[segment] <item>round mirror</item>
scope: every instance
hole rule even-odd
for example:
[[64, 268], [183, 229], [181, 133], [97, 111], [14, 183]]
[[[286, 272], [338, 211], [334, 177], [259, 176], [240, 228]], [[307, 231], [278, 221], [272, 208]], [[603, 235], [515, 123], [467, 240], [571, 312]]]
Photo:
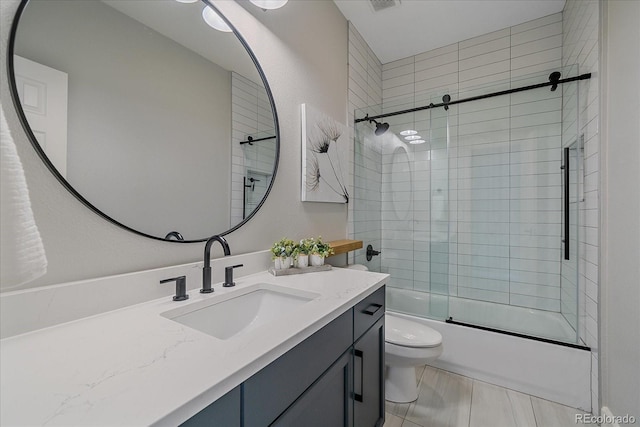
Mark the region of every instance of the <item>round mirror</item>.
[[30, 0], [21, 3], [14, 22], [8, 52], [9, 79], [15, 104], [24, 127], [39, 155], [64, 186], [97, 214], [131, 231], [151, 238], [186, 242], [201, 241], [215, 234], [226, 234], [238, 228], [254, 214], [267, 197], [276, 172], [279, 152], [278, 122], [273, 99], [262, 70], [246, 43], [236, 31], [224, 32], [212, 28], [202, 17], [217, 11], [207, 3], [170, 0]]

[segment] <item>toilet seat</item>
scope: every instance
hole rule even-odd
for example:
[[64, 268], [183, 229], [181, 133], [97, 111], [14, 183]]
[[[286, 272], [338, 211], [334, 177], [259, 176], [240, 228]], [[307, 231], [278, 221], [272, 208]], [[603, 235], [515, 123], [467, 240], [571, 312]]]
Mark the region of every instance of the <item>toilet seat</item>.
[[425, 348], [436, 347], [442, 344], [442, 334], [425, 325], [392, 315], [385, 315], [385, 340], [389, 343], [407, 347], [420, 348]]

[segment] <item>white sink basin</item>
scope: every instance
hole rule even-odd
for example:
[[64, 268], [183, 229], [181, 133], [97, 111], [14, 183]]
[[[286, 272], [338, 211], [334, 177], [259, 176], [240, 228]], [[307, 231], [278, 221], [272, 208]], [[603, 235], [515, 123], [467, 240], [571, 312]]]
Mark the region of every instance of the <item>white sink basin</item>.
[[270, 284], [260, 283], [212, 298], [162, 313], [162, 316], [220, 339], [224, 340], [241, 335], [267, 324], [285, 315], [308, 302], [320, 296], [319, 294], [282, 287]]

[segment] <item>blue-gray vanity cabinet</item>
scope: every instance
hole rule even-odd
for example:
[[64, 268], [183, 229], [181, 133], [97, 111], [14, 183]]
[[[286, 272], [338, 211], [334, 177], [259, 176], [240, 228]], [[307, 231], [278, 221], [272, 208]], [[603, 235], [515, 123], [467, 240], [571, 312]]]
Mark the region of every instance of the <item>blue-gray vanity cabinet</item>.
[[349, 310], [254, 375], [243, 384], [243, 399], [244, 427], [264, 427], [270, 425], [293, 404], [311, 386], [351, 347], [353, 342], [352, 331], [353, 320], [352, 311]]
[[384, 372], [385, 368], [384, 357], [384, 318], [382, 317], [354, 343], [354, 383], [353, 387], [354, 401], [354, 426], [359, 427], [383, 426], [384, 422]]
[[384, 336], [385, 286], [378, 290], [354, 306], [353, 310], [354, 322], [353, 370], [354, 374], [353, 394], [354, 398], [354, 426], [359, 427], [383, 426], [384, 422], [384, 375], [385, 371], [384, 350], [385, 341]]
[[297, 426], [366, 427], [382, 426], [384, 422], [384, 314], [385, 288], [382, 287], [261, 370], [243, 383], [183, 424], [188, 427], [211, 426], [236, 427]]
[[353, 372], [351, 352], [346, 352], [299, 398], [271, 425], [275, 427], [297, 427], [301, 426], [310, 427], [353, 427], [353, 400], [351, 396]]
[[381, 318], [382, 318], [385, 312], [385, 288], [384, 286], [355, 305], [353, 309], [354, 323], [354, 340], [358, 340], [371, 326]]
[[210, 427], [214, 426], [227, 427], [241, 427], [241, 386], [238, 386], [229, 392], [183, 423], [182, 422], [181, 427]]

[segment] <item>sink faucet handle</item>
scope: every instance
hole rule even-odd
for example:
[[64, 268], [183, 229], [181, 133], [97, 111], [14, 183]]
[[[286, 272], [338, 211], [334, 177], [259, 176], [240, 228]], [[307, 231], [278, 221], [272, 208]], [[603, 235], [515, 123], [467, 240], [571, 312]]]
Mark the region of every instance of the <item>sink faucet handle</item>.
[[179, 276], [174, 278], [164, 279], [159, 282], [162, 284], [174, 281], [176, 282], [176, 294], [173, 298], [174, 301], [181, 301], [185, 300], [189, 298], [189, 296], [186, 292], [186, 276]]
[[235, 286], [235, 282], [233, 280], [233, 270], [236, 268], [243, 267], [243, 264], [240, 264], [236, 265], [225, 267], [225, 282], [223, 283], [223, 287], [231, 287]]

